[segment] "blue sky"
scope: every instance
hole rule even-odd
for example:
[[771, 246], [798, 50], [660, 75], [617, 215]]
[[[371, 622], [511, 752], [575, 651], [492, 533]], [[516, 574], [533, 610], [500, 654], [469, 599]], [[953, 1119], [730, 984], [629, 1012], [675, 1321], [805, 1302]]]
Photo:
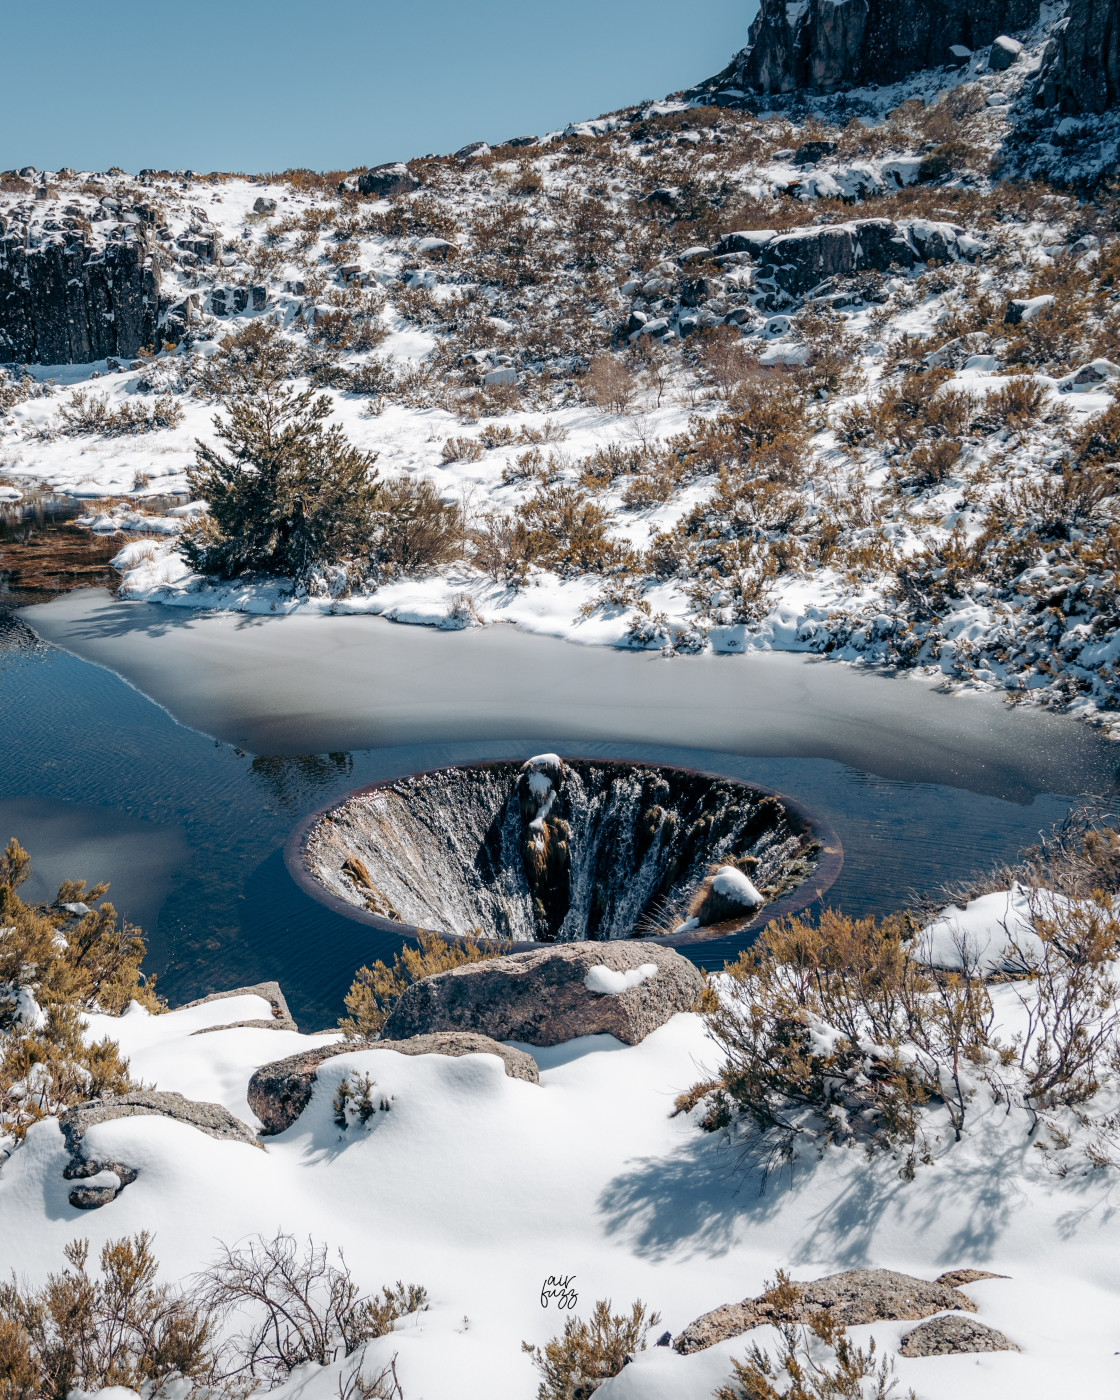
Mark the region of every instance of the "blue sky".
[[0, 169], [31, 164], [40, 168], [179, 167], [257, 172], [299, 166], [330, 170], [455, 149], [470, 141], [533, 134], [689, 85], [719, 70], [744, 42], [757, 0], [569, 0], [545, 5], [504, 0], [435, 0], [390, 4], [380, 0], [270, 0], [145, 0], [116, 0], [109, 6], [63, 0], [34, 0], [4, 7], [5, 69], [0, 107]]

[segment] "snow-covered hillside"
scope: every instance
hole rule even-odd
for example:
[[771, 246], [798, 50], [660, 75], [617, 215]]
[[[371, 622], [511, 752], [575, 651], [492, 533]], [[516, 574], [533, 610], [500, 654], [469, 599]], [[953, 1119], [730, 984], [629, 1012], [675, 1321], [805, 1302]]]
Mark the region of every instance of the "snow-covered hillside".
[[[540, 1085], [510, 1079], [493, 1055], [406, 1057], [387, 1050], [340, 1055], [321, 1066], [311, 1104], [288, 1131], [254, 1146], [214, 1139], [185, 1124], [147, 1115], [90, 1127], [84, 1150], [135, 1166], [138, 1178], [102, 1209], [82, 1213], [67, 1203], [67, 1149], [56, 1119], [36, 1124], [0, 1173], [1, 1263], [35, 1283], [59, 1264], [64, 1243], [78, 1235], [100, 1243], [147, 1227], [167, 1279], [184, 1280], [211, 1262], [218, 1245], [283, 1230], [340, 1246], [364, 1289], [400, 1279], [425, 1285], [431, 1305], [367, 1348], [364, 1366], [373, 1375], [394, 1355], [408, 1400], [520, 1400], [534, 1393], [536, 1376], [520, 1342], [542, 1343], [561, 1330], [566, 1314], [540, 1301], [547, 1278], [570, 1276], [581, 1316], [602, 1296], [624, 1311], [640, 1296], [675, 1336], [701, 1312], [760, 1291], [780, 1267], [801, 1280], [848, 1268], [885, 1267], [930, 1279], [958, 1267], [1005, 1275], [966, 1286], [979, 1322], [1003, 1332], [1021, 1351], [907, 1359], [894, 1355], [911, 1322], [854, 1327], [861, 1346], [872, 1336], [896, 1363], [898, 1380], [927, 1400], [1012, 1394], [1030, 1400], [1077, 1388], [1104, 1395], [1115, 1385], [1116, 1231], [1111, 1170], [1056, 1172], [1028, 1134], [1023, 1115], [995, 1102], [977, 1103], [975, 1125], [960, 1144], [936, 1117], [934, 1162], [901, 1181], [896, 1160], [833, 1148], [763, 1182], [720, 1137], [702, 1133], [687, 1114], [670, 1117], [674, 1097], [719, 1066], [719, 1055], [696, 1016], [682, 1013], [634, 1047], [601, 1035], [531, 1052], [540, 1063]], [[256, 1066], [332, 1040], [283, 1030], [225, 1027], [273, 1014], [261, 996], [247, 994], [153, 1017], [136, 1005], [121, 1018], [90, 1016], [87, 1035], [116, 1039], [138, 1079], [225, 1107], [255, 1129], [245, 1089]], [[653, 1346], [596, 1393], [602, 1396], [706, 1400], [753, 1340], [774, 1341], [772, 1328], [688, 1355]], [[339, 1082], [358, 1073], [369, 1074], [393, 1111], [341, 1130], [331, 1105]], [[334, 1398], [354, 1358], [298, 1373], [277, 1395]], [[1022, 1020], [1014, 983], [991, 989], [998, 1022], [1011, 1032]], [[982, 908], [964, 922], [984, 925]]]
[[[160, 338], [133, 361], [13, 369], [0, 389], [0, 491], [51, 489], [100, 502], [86, 519], [96, 530], [122, 530], [122, 597], [248, 611], [374, 611], [403, 622], [456, 627], [499, 621], [595, 644], [736, 652], [767, 646], [941, 670], [950, 683], [984, 686], [1105, 718], [1117, 700], [1113, 468], [1120, 446], [1111, 388], [1120, 364], [1114, 272], [1119, 246], [1110, 196], [1002, 180], [1026, 116], [1051, 16], [1007, 69], [992, 69], [987, 51], [885, 88], [784, 100], [767, 113], [700, 105], [707, 95], [659, 103], [493, 148], [484, 143], [361, 177], [89, 173], [24, 171], [0, 192], [1, 215], [26, 260], [84, 239], [94, 259], [139, 240], [159, 278]], [[216, 584], [188, 570], [173, 535], [189, 521], [143, 510], [147, 496], [187, 494], [195, 440], [213, 441], [214, 400], [201, 370], [226, 337], [263, 318], [276, 322], [294, 352], [293, 374], [324, 392], [351, 442], [374, 453], [383, 481], [427, 482], [454, 508], [439, 559], [354, 560], [298, 586], [256, 578]], [[1071, 180], [1099, 168], [1101, 121], [1055, 117], [1051, 134]]]

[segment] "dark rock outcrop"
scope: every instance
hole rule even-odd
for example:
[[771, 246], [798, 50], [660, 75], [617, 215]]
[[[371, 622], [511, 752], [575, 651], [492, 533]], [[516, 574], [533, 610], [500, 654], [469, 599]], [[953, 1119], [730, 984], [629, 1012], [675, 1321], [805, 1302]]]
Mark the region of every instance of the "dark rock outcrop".
[[930, 1282], [890, 1270], [849, 1270], [811, 1282], [792, 1285], [796, 1296], [783, 1298], [768, 1293], [733, 1304], [726, 1304], [696, 1319], [678, 1335], [673, 1345], [682, 1355], [698, 1351], [762, 1325], [801, 1322], [811, 1314], [826, 1309], [834, 1320], [847, 1327], [889, 1320], [918, 1320], [946, 1310], [976, 1311], [975, 1306], [966, 1296], [939, 1282]]
[[83, 1183], [70, 1190], [70, 1203], [80, 1209], [94, 1209], [113, 1201], [123, 1187], [136, 1180], [138, 1170], [121, 1162], [93, 1157], [87, 1152], [84, 1141], [87, 1131], [95, 1125], [120, 1118], [145, 1115], [166, 1117], [189, 1125], [218, 1140], [234, 1141], [259, 1146], [252, 1131], [222, 1105], [190, 1100], [173, 1091], [139, 1090], [128, 1094], [83, 1102], [68, 1109], [61, 1115], [60, 1125], [70, 1158], [63, 1178]]
[[444, 1032], [413, 1037], [404, 1040], [346, 1041], [306, 1051], [259, 1068], [250, 1079], [247, 1097], [251, 1108], [261, 1122], [263, 1135], [274, 1135], [284, 1131], [296, 1121], [311, 1100], [319, 1066], [327, 1059], [359, 1051], [390, 1050], [406, 1055], [440, 1054], [455, 1057], [476, 1053], [494, 1054], [504, 1061], [506, 1076], [539, 1084], [539, 1073], [535, 1060], [527, 1053], [499, 1043], [484, 1035], [461, 1032]]
[[1035, 99], [1037, 105], [1056, 109], [1067, 114], [1099, 114], [1120, 103], [1120, 0], [1071, 0], [1066, 17], [1059, 23], [1048, 47]]
[[952, 1316], [940, 1316], [923, 1323], [904, 1336], [899, 1347], [900, 1354], [907, 1357], [923, 1357], [956, 1354], [1022, 1350], [1002, 1333], [968, 1317]]
[[141, 347], [160, 342], [160, 270], [142, 226], [128, 226], [107, 239], [95, 239], [88, 229], [73, 228], [46, 233], [30, 232], [25, 224], [13, 223], [0, 236], [0, 361], [49, 364], [86, 363], [111, 356], [133, 357]]
[[[677, 1013], [692, 1009], [703, 988], [703, 978], [697, 967], [675, 951], [659, 945], [612, 941], [568, 944], [500, 957], [451, 969], [415, 982], [397, 1002], [384, 1028], [385, 1038], [402, 1038], [438, 1031], [475, 1031], [499, 1040], [519, 1040], [538, 1046], [558, 1045], [579, 1036], [604, 1033], [635, 1045]], [[653, 966], [655, 973], [638, 977], [642, 969]]]
[[1006, 31], [1024, 28], [1038, 21], [1039, 0], [796, 0], [764, 0], [749, 31], [749, 44], [715, 80], [704, 86], [718, 90], [731, 88], [773, 95], [809, 88], [830, 91], [853, 85], [893, 83], [920, 69], [951, 63], [951, 46], [983, 48]]
[[390, 199], [413, 192], [421, 183], [404, 162], [390, 162], [371, 168], [358, 177], [357, 188], [360, 193], [384, 199]]
[[793, 297], [802, 296], [830, 278], [868, 271], [906, 270], [921, 262], [971, 260], [982, 250], [982, 245], [957, 225], [921, 219], [896, 222], [883, 218], [874, 218], [829, 225], [808, 227], [776, 235], [769, 231], [728, 233], [716, 245], [715, 254], [745, 253], [758, 259], [757, 282], [772, 282], [776, 288]]

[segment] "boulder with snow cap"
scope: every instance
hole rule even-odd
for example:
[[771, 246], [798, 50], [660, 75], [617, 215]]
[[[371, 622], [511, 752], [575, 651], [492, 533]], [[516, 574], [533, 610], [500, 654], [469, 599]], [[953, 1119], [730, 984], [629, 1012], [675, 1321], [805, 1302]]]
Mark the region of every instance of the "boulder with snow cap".
[[722, 865], [711, 874], [698, 891], [689, 910], [690, 918], [695, 920], [698, 927], [706, 927], [731, 921], [742, 921], [750, 912], [764, 905], [765, 899], [745, 873], [733, 865]]
[[280, 986], [275, 980], [260, 983], [223, 992], [215, 992], [175, 1009], [180, 1010], [244, 996], [256, 996], [268, 1002], [271, 1010], [269, 1016], [231, 1022], [194, 1032], [196, 1034], [239, 1027], [262, 1028], [293, 1031], [298, 1030]]
[[814, 1313], [826, 1311], [835, 1322], [848, 1327], [893, 1320], [920, 1320], [948, 1310], [977, 1311], [974, 1303], [955, 1288], [885, 1269], [858, 1269], [827, 1276], [810, 1283], [794, 1283], [790, 1295], [767, 1293], [732, 1304], [726, 1304], [696, 1319], [675, 1338], [674, 1349], [683, 1354], [696, 1352], [760, 1326], [803, 1322]]
[[990, 50], [988, 62], [989, 69], [996, 71], [1004, 71], [1015, 63], [1023, 51], [1023, 44], [1007, 35], [1000, 35], [993, 42]]
[[1056, 382], [1060, 392], [1089, 392], [1099, 390], [1112, 381], [1120, 377], [1120, 366], [1107, 359], [1100, 358], [1089, 362]]
[[72, 1106], [61, 1115], [60, 1126], [70, 1157], [63, 1174], [65, 1179], [79, 1183], [70, 1190], [70, 1203], [78, 1209], [95, 1209], [112, 1201], [124, 1187], [137, 1179], [137, 1169], [118, 1161], [96, 1157], [87, 1151], [84, 1140], [89, 1128], [120, 1118], [148, 1115], [169, 1118], [197, 1129], [218, 1140], [240, 1142], [258, 1147], [254, 1133], [222, 1105], [186, 1099], [183, 1095], [171, 1091], [141, 1090], [126, 1094], [88, 1101]]
[[420, 187], [420, 181], [404, 162], [389, 162], [370, 168], [357, 178], [357, 188], [360, 193], [383, 199], [390, 199], [412, 192]]
[[679, 1012], [692, 1010], [704, 986], [703, 976], [694, 964], [670, 948], [633, 941], [568, 943], [504, 956], [458, 967], [423, 979], [410, 986], [396, 1004], [383, 1030], [385, 1038], [404, 1038], [436, 1031], [475, 1031], [498, 1040], [517, 1040], [540, 1046], [556, 1045], [583, 1035], [610, 1034], [628, 1044], [636, 1044]]
[[1018, 298], [1009, 300], [1005, 314], [1004, 323], [1013, 325], [1028, 322], [1041, 312], [1053, 306], [1056, 298], [1050, 293], [1029, 298]]
[[360, 1051], [387, 1050], [410, 1056], [433, 1054], [455, 1057], [471, 1054], [493, 1054], [503, 1061], [507, 1077], [538, 1084], [539, 1074], [535, 1060], [527, 1052], [502, 1044], [484, 1035], [466, 1032], [438, 1032], [401, 1040], [345, 1041], [305, 1051], [259, 1068], [250, 1079], [247, 1096], [250, 1107], [261, 1122], [263, 1135], [274, 1135], [284, 1131], [296, 1121], [311, 1100], [319, 1066], [328, 1059]]

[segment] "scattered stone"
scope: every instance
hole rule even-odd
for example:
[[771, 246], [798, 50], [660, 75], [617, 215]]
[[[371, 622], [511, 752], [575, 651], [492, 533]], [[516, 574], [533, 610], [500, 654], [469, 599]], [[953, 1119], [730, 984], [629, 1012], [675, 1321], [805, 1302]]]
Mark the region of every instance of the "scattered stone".
[[[297, 1031], [298, 1027], [291, 1014], [282, 990], [277, 981], [267, 981], [258, 984], [210, 994], [204, 997], [187, 1003], [175, 1010], [183, 1010], [214, 1002], [237, 997], [255, 995], [268, 1001], [272, 1009], [272, 1019], [262, 1018], [233, 1022], [217, 1026], [207, 1027], [192, 1034], [199, 1034], [236, 1027], [253, 1027]], [[184, 508], [176, 507], [178, 513]]]
[[455, 157], [459, 159], [477, 158], [477, 157], [488, 154], [490, 150], [488, 143], [484, 141], [478, 141], [467, 144], [454, 153]]
[[830, 140], [819, 140], [806, 142], [797, 147], [792, 158], [794, 164], [800, 166], [816, 164], [820, 160], [836, 153], [838, 143]]
[[902, 1339], [899, 1349], [900, 1354], [907, 1357], [923, 1357], [956, 1354], [1022, 1350], [1002, 1333], [968, 1317], [943, 1316], [933, 1318], [907, 1333]]
[[357, 184], [358, 191], [363, 194], [376, 196], [381, 199], [391, 199], [402, 195], [411, 193], [420, 186], [420, 181], [404, 162], [389, 162], [369, 169], [358, 177]]
[[503, 366], [490, 371], [482, 376], [482, 384], [487, 385], [512, 385], [518, 383], [518, 372], [510, 366]]
[[722, 1306], [696, 1319], [677, 1336], [674, 1348], [683, 1355], [698, 1351], [763, 1324], [800, 1323], [813, 1313], [826, 1309], [839, 1324], [847, 1327], [891, 1320], [918, 1320], [946, 1310], [975, 1311], [975, 1306], [966, 1296], [938, 1282], [930, 1282], [887, 1269], [850, 1270], [808, 1283], [795, 1284], [796, 1301], [781, 1307], [767, 1294]]
[[656, 189], [646, 197], [646, 203], [652, 206], [658, 206], [668, 208], [675, 204], [676, 196], [672, 190], [665, 188]]
[[966, 65], [970, 62], [972, 55], [972, 50], [962, 44], [952, 44], [949, 49], [949, 66], [958, 68]]
[[344, 1054], [374, 1050], [393, 1050], [406, 1055], [440, 1054], [455, 1057], [477, 1053], [495, 1054], [504, 1061], [506, 1076], [534, 1084], [540, 1082], [536, 1061], [526, 1052], [501, 1044], [487, 1036], [465, 1032], [439, 1032], [400, 1040], [346, 1041], [306, 1051], [259, 1068], [250, 1079], [247, 1094], [249, 1105], [262, 1124], [262, 1135], [275, 1135], [284, 1131], [298, 1119], [311, 1100], [318, 1067], [326, 1060]]
[[[556, 1045], [583, 1035], [608, 1033], [628, 1044], [636, 1044], [678, 1012], [691, 1010], [703, 988], [703, 978], [696, 966], [674, 950], [658, 945], [618, 940], [559, 945], [473, 963], [422, 979], [410, 986], [396, 1004], [383, 1030], [386, 1038], [405, 1038], [434, 1031], [470, 1030], [501, 1040], [518, 1040], [541, 1046]], [[650, 963], [658, 972], [618, 995], [591, 991], [584, 980], [596, 966], [624, 974]]]
[[990, 51], [988, 62], [989, 68], [994, 71], [1005, 71], [1018, 59], [1023, 50], [1023, 45], [1018, 41], [1005, 35], [1000, 35], [993, 41]]
[[277, 205], [276, 199], [262, 196], [256, 199], [253, 206], [253, 211], [258, 214], [270, 215], [276, 211]]

